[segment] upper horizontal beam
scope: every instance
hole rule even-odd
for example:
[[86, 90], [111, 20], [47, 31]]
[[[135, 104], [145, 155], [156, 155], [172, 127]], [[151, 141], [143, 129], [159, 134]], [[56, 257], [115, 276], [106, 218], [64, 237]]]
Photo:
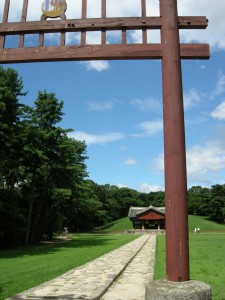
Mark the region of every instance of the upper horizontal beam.
[[[84, 30], [90, 31], [107, 30], [121, 30], [125, 29], [129, 30], [148, 29], [160, 29], [162, 22], [161, 17], [126, 17], [122, 18], [95, 18], [81, 19], [59, 20], [36, 21], [22, 22], [14, 22], [0, 23], [0, 34], [10, 35], [21, 34], [46, 33], [51, 33], [63, 31], [68, 32], [72, 32]], [[191, 17], [185, 16], [187, 17], [178, 17], [178, 25], [179, 29], [205, 29], [208, 24], [208, 20], [203, 16]]]
[[[90, 60], [120, 60], [143, 59], [162, 59], [162, 44], [127, 44], [113, 45], [95, 45], [52, 47], [21, 48], [13, 49], [4, 49], [0, 50], [0, 64], [12, 63], [33, 62], [67, 61]], [[184, 59], [208, 59], [210, 55], [209, 50], [209, 44], [180, 44], [181, 58]]]

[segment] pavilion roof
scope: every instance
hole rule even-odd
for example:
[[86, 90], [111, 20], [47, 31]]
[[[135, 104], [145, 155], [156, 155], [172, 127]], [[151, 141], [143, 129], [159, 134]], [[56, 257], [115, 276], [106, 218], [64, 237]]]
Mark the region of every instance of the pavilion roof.
[[164, 214], [165, 214], [165, 207], [154, 207], [150, 205], [149, 207], [133, 207], [131, 206], [128, 213], [128, 217], [130, 218], [134, 218], [141, 214], [146, 212], [150, 210], [153, 210], [159, 213]]

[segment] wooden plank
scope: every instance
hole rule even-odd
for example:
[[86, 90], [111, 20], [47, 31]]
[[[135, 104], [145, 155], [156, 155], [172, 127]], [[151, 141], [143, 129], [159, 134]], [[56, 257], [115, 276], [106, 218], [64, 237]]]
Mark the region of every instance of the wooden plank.
[[[31, 33], [30, 34], [42, 32], [47, 33], [60, 32], [62, 29], [66, 32], [75, 32], [83, 30], [90, 31], [101, 31], [102, 29], [109, 30], [122, 30], [124, 27], [128, 30], [143, 29], [161, 29], [161, 17], [127, 17], [125, 18], [91, 18], [85, 19], [57, 20], [35, 21], [23, 22], [25, 23], [20, 22], [0, 23], [0, 34], [4, 34], [11, 35], [24, 33], [25, 34]], [[208, 23], [206, 17], [179, 17], [178, 20], [180, 29], [202, 29], [206, 28]]]
[[23, 3], [23, 7], [22, 11], [21, 22], [26, 22], [27, 15], [28, 1], [29, 0], [24, 0]]
[[86, 19], [87, 17], [87, 0], [82, 0], [82, 9], [81, 16], [82, 14], [82, 19]]
[[39, 47], [42, 47], [44, 43], [44, 33], [40, 33], [38, 39], [38, 43]]
[[178, 17], [178, 28], [181, 29], [206, 29], [208, 25], [208, 19], [204, 16], [182, 16]]
[[[27, 15], [28, 1], [29, 0], [24, 0], [23, 3], [23, 7], [22, 11], [21, 22], [26, 22]], [[19, 41], [19, 48], [22, 48], [24, 44], [24, 34], [20, 34]]]
[[[140, 44], [122, 44], [120, 45], [93, 45], [85, 46], [43, 47], [35, 48], [13, 49], [0, 49], [0, 64], [11, 63], [34, 62], [59, 61], [67, 61], [90, 60], [120, 60], [143, 59], [162, 59], [162, 48], [161, 44], [146, 44], [148, 45]], [[208, 59], [210, 55], [209, 52], [209, 44], [181, 44], [181, 59]]]
[[[101, 5], [101, 16], [103, 19], [106, 18], [106, 0], [102, 0]], [[105, 28], [101, 30], [101, 42], [102, 44], [106, 44], [106, 30]]]
[[[142, 40], [143, 44], [147, 44], [147, 29], [142, 27]], [[141, 0], [142, 16], [142, 17], [146, 17], [146, 0]]]
[[57, 32], [64, 30], [70, 32], [75, 32], [83, 30], [94, 31], [99, 31], [103, 29], [110, 30], [121, 30], [125, 27], [129, 27], [129, 29], [139, 29], [143, 28], [152, 29], [160, 29], [161, 25], [161, 21], [160, 17], [153, 18], [149, 17], [144, 18], [140, 17], [129, 17], [125, 18], [93, 18], [85, 19], [57, 20], [35, 21], [30, 21], [25, 23], [19, 22], [12, 22], [4, 24], [0, 24], [0, 33], [14, 34], [25, 33], [37, 33], [42, 31], [46, 33], [50, 33]]
[[142, 17], [146, 17], [146, 0], [141, 0], [141, 7], [142, 13]]
[[122, 32], [122, 44], [126, 44], [127, 42], [127, 33], [126, 29], [123, 29]]
[[210, 49], [208, 44], [180, 44], [181, 58], [184, 59], [209, 59], [210, 57]]
[[[82, 10], [81, 14], [82, 16], [82, 20], [86, 20], [87, 16], [87, 0], [82, 0]], [[86, 43], [86, 32], [84, 28], [81, 28], [81, 45], [85, 45]], [[71, 24], [67, 24], [70, 26], [71, 28]], [[72, 24], [72, 28], [73, 26], [74, 25], [76, 24]]]
[[4, 64], [5, 63], [33, 62], [58, 61], [65, 61], [88, 60], [115, 60], [145, 58], [149, 58], [160, 59], [162, 55], [161, 46], [160, 44], [151, 45], [130, 45], [126, 44], [124, 45], [90, 45], [82, 46], [50, 47], [29, 48], [21, 49], [6, 49], [0, 50], [0, 63]]
[[66, 35], [65, 32], [61, 32], [60, 37], [60, 46], [65, 46]]
[[10, 0], [5, 0], [5, 4], [4, 9], [2, 21], [4, 23], [6, 23], [8, 19], [9, 9], [10, 4]]
[[[9, 9], [10, 4], [10, 0], [5, 0], [4, 10], [3, 12], [2, 23], [0, 23], [1, 24], [6, 24], [8, 19]], [[4, 48], [5, 41], [5, 37], [2, 33], [1, 35], [1, 29], [0, 32], [0, 49], [3, 48]]]

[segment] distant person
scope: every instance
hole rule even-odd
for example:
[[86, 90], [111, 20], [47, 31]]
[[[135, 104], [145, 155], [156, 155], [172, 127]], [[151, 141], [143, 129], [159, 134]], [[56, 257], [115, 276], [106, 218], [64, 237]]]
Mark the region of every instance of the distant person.
[[66, 234], [68, 233], [68, 228], [66, 227], [64, 227], [64, 229], [63, 233]]

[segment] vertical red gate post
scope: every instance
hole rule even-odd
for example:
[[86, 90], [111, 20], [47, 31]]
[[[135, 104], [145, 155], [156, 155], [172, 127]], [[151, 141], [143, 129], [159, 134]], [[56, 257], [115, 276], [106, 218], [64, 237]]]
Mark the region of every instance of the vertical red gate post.
[[161, 35], [162, 39], [162, 68], [163, 90], [163, 107], [164, 129], [164, 155], [165, 177], [165, 196], [166, 218], [166, 274], [168, 280], [177, 282], [189, 280], [189, 256], [188, 233], [187, 187], [186, 168], [185, 134], [184, 121], [183, 95], [182, 84], [182, 77], [180, 53], [179, 31], [178, 27], [177, 0], [160, 0], [160, 11], [162, 19]]

